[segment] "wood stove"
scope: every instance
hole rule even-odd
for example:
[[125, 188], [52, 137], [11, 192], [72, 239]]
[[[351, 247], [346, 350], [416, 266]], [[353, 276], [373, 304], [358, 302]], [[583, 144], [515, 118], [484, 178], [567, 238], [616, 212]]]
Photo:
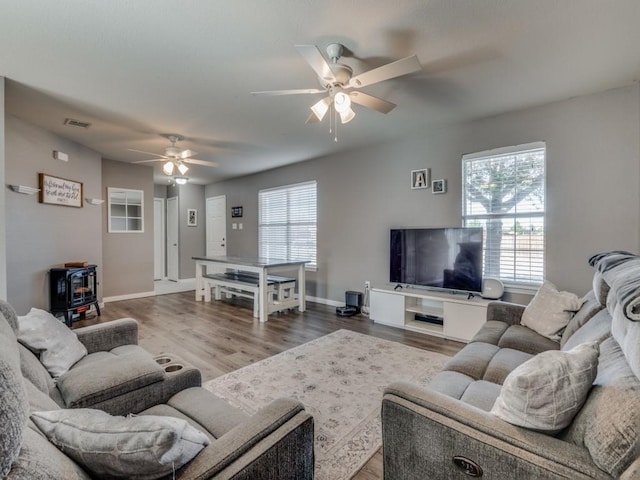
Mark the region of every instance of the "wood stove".
[[97, 296], [97, 288], [96, 265], [89, 265], [85, 267], [76, 267], [54, 268], [50, 269], [50, 310], [52, 314], [63, 314], [67, 326], [71, 326], [75, 315], [79, 315], [79, 319], [84, 319], [87, 312], [93, 304], [99, 317], [100, 311]]

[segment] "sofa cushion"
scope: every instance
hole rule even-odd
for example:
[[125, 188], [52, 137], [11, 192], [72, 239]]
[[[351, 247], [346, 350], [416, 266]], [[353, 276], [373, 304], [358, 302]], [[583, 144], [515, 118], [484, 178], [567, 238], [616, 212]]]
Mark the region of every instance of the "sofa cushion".
[[18, 343], [20, 354], [22, 376], [30, 381], [39, 389], [43, 392], [48, 394], [55, 384], [50, 374], [34, 354], [34, 353], [22, 344]]
[[601, 272], [595, 271], [593, 277], [592, 286], [594, 294], [595, 299], [601, 306], [605, 306], [610, 289], [609, 284], [605, 281], [603, 276]]
[[478, 342], [489, 343], [487, 344], [498, 345], [499, 341], [510, 325], [506, 322], [493, 320], [485, 322], [475, 336], [471, 339], [469, 343]]
[[470, 384], [476, 380], [462, 373], [454, 371], [446, 371], [444, 370], [435, 375], [428, 385], [429, 389], [459, 400], [464, 394]]
[[[166, 406], [183, 416], [203, 426], [212, 437], [217, 439], [238, 425], [249, 419], [248, 415], [241, 410], [232, 406], [227, 402], [206, 389], [199, 387], [193, 387], [177, 393], [168, 400]], [[153, 407], [140, 414], [162, 415], [167, 413], [153, 411], [157, 407]], [[175, 412], [170, 414], [174, 416]]]
[[0, 313], [0, 445], [0, 478], [4, 478], [11, 468], [12, 464], [18, 457], [27, 423], [28, 409], [27, 398], [20, 367], [20, 356], [16, 337], [13, 328]]
[[485, 411], [491, 411], [492, 408], [501, 391], [501, 386], [491, 382], [480, 380], [471, 383], [462, 396], [460, 400], [468, 404]]
[[87, 350], [74, 333], [64, 324], [48, 312], [33, 307], [27, 315], [18, 317], [19, 330], [18, 340], [39, 356], [40, 360], [52, 377], [57, 378], [65, 372], [79, 360], [87, 354]]
[[494, 355], [500, 350], [499, 346], [478, 342], [468, 344], [446, 363], [443, 368], [444, 371], [453, 371], [461, 373], [476, 380], [483, 379], [488, 366]]
[[617, 479], [638, 456], [640, 451], [640, 381], [631, 370], [619, 345], [612, 336], [601, 342], [598, 370], [592, 389], [586, 402], [571, 424], [562, 434], [560, 438], [578, 445], [585, 445], [597, 466]]
[[491, 382], [495, 384], [502, 385], [509, 374], [520, 365], [532, 358], [532, 354], [508, 348], [502, 348], [493, 356], [489, 364], [483, 377], [483, 380]]
[[32, 413], [31, 419], [53, 444], [74, 460], [96, 475], [120, 478], [160, 478], [173, 472], [191, 460], [210, 442], [207, 436], [182, 419], [158, 416], [132, 416], [124, 417], [112, 416], [105, 412], [93, 409], [62, 410]]
[[561, 333], [569, 322], [574, 313], [579, 310], [582, 304], [582, 300], [576, 295], [572, 293], [564, 291], [559, 291], [551, 282], [545, 281], [526, 308], [522, 315], [521, 324], [533, 330], [543, 336], [552, 340], [559, 341], [561, 337]]
[[98, 352], [90, 354], [58, 379], [57, 388], [67, 408], [89, 407], [103, 401], [141, 388], [164, 379], [165, 371], [155, 361], [151, 354], [135, 344], [116, 348], [109, 352]]
[[611, 335], [611, 326], [612, 322], [611, 317], [606, 309], [602, 309], [593, 317], [575, 332], [567, 341], [562, 348], [563, 351], [567, 351], [581, 344], [595, 342], [600, 343], [605, 339]]
[[628, 320], [623, 308], [622, 304], [618, 304], [613, 314], [611, 330], [613, 336], [618, 343], [631, 369], [638, 378], [640, 378], [640, 322]]
[[567, 352], [554, 351], [542, 352], [515, 369], [506, 379], [491, 411], [495, 415], [512, 424], [544, 432], [557, 432], [568, 426], [585, 401], [597, 372], [599, 347], [597, 343], [581, 345]]
[[22, 480], [90, 480], [91, 478], [76, 462], [60, 451], [32, 424], [33, 428], [26, 428], [23, 444], [18, 458], [13, 465], [7, 480], [17, 479]]
[[539, 334], [525, 326], [519, 325], [511, 325], [504, 333], [497, 344], [501, 348], [508, 348], [532, 354], [537, 354], [544, 351], [553, 350], [558, 350], [560, 346], [559, 342], [547, 338]]
[[561, 349], [575, 332], [592, 318], [596, 314], [605, 308], [606, 300], [601, 303], [597, 300], [594, 292], [590, 291], [583, 299], [583, 304], [580, 309], [572, 318], [567, 325], [562, 335], [560, 342]]

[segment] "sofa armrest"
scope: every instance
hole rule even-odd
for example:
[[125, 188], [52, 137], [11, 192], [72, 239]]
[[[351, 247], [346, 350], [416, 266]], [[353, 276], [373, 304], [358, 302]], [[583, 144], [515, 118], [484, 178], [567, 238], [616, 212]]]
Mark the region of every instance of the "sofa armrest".
[[496, 302], [490, 302], [487, 307], [487, 321], [500, 321], [512, 325], [516, 325], [520, 324], [522, 314], [527, 306], [508, 302], [494, 301]]
[[181, 471], [181, 478], [198, 479], [221, 479], [234, 478], [242, 471], [242, 478], [272, 478], [298, 480], [312, 479], [314, 466], [313, 434], [313, 418], [305, 412], [302, 404], [294, 399], [276, 399], [244, 422], [223, 435], [207, 447]]
[[84, 344], [89, 353], [101, 351], [108, 351], [119, 346], [125, 345], [138, 344], [138, 323], [135, 319], [129, 318], [122, 318], [115, 320], [79, 328], [72, 330], [77, 335], [80, 342]]
[[512, 425], [487, 412], [437, 392], [405, 382], [391, 384], [384, 392], [382, 411], [384, 470], [392, 478], [437, 478], [446, 479], [461, 478], [461, 471], [453, 462], [453, 456], [460, 456], [478, 465], [484, 472], [484, 478], [590, 479], [611, 478], [594, 464], [586, 448], [569, 443], [548, 435]]

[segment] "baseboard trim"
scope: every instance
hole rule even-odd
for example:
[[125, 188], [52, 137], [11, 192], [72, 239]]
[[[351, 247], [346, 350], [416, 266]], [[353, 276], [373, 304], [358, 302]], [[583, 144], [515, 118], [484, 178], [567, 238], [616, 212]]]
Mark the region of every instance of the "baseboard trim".
[[124, 300], [134, 299], [147, 297], [156, 295], [155, 291], [150, 291], [148, 292], [141, 292], [135, 293], [116, 296], [107, 297], [103, 297], [103, 302], [105, 303]]
[[306, 301], [331, 306], [344, 306], [344, 302], [341, 302], [328, 299], [310, 296], [306, 295]]

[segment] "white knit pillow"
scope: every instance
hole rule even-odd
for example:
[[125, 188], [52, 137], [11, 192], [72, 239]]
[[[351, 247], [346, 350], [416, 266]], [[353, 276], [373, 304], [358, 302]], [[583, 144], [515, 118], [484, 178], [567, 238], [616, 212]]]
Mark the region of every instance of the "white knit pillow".
[[545, 281], [529, 304], [527, 306], [521, 317], [521, 324], [533, 330], [543, 336], [555, 341], [560, 341], [562, 332], [571, 319], [575, 312], [579, 310], [584, 301], [576, 295], [565, 291], [559, 292], [556, 287], [551, 282]]
[[599, 346], [597, 342], [582, 344], [566, 352], [554, 350], [542, 352], [514, 369], [506, 378], [492, 409], [491, 413], [512, 424], [549, 433], [557, 432], [568, 426], [584, 403], [596, 377], [598, 364]]

